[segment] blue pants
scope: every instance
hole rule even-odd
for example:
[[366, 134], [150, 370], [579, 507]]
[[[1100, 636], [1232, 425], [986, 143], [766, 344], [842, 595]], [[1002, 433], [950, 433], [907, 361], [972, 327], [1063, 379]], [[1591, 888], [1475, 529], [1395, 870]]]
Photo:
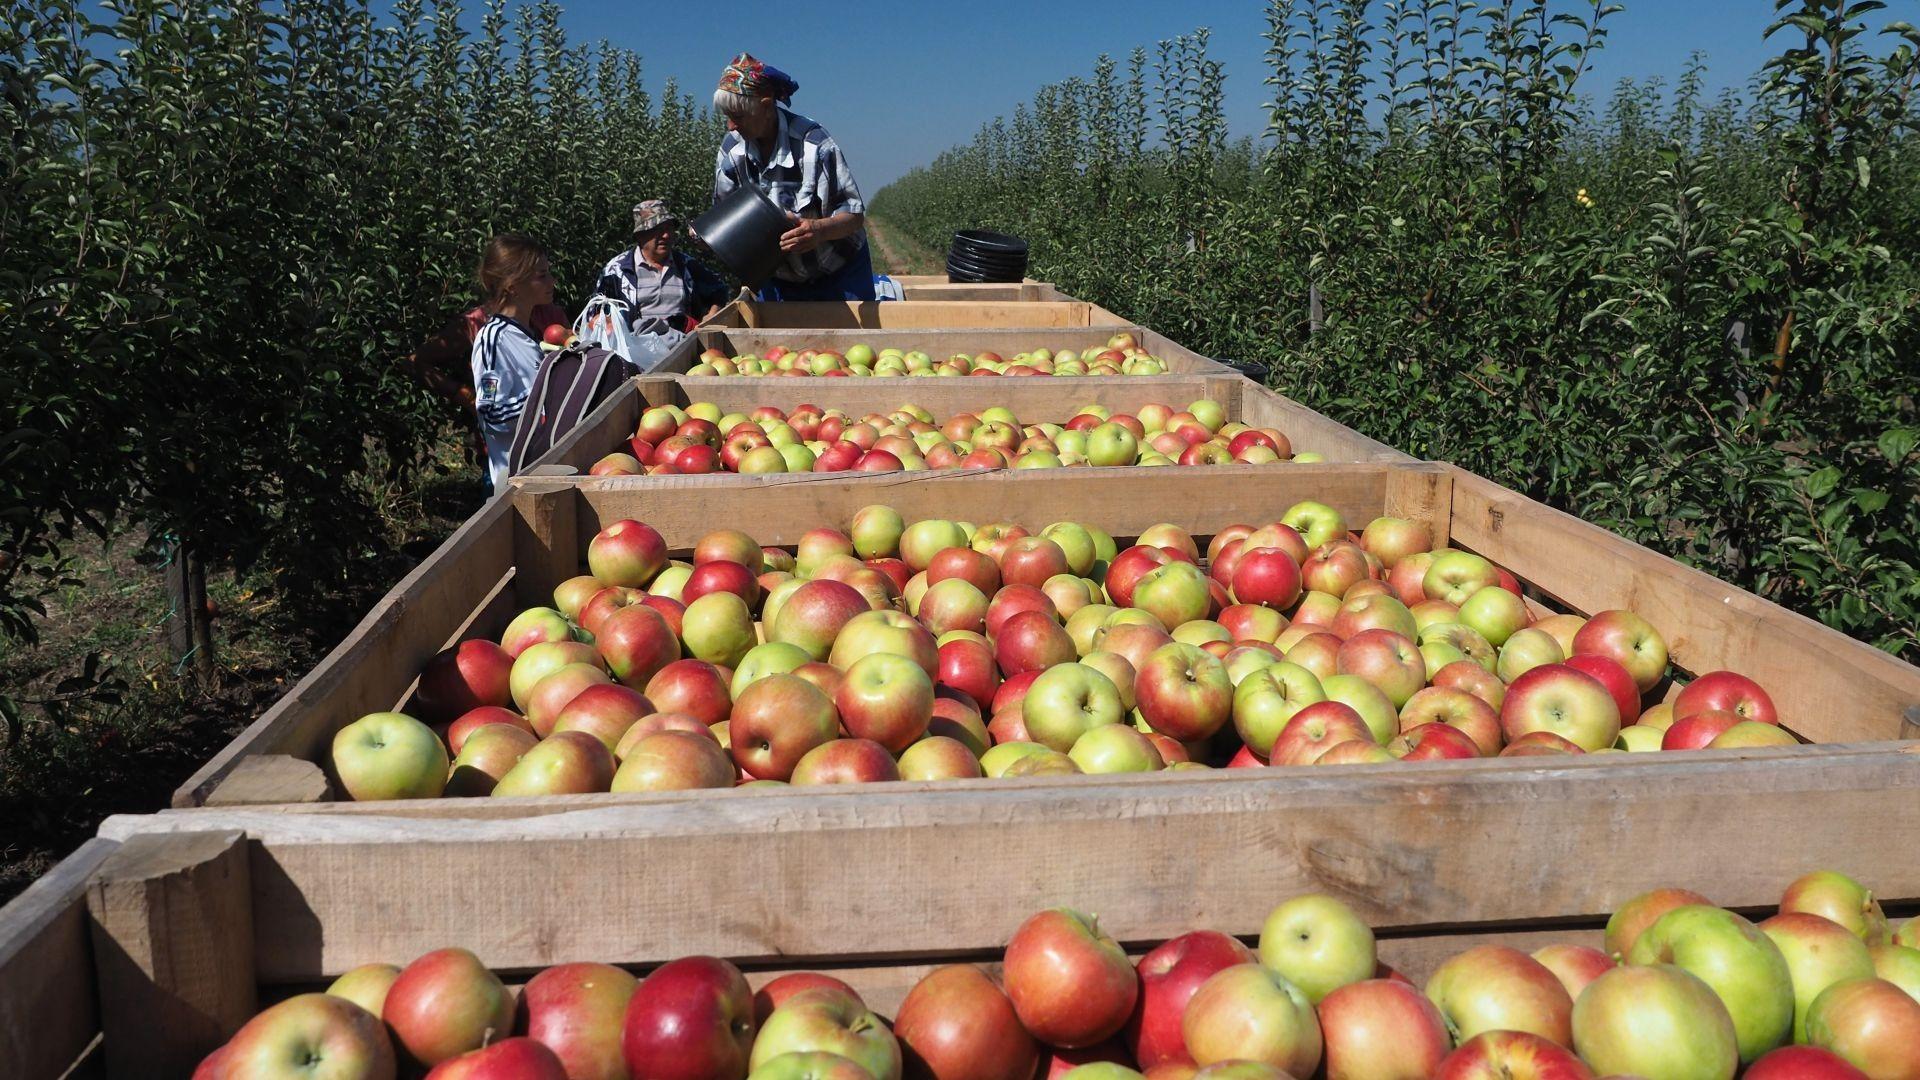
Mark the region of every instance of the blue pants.
[[832, 275], [805, 283], [788, 282], [776, 277], [768, 279], [759, 289], [758, 298], [762, 301], [872, 301], [876, 299], [870, 248], [863, 244], [858, 254]]

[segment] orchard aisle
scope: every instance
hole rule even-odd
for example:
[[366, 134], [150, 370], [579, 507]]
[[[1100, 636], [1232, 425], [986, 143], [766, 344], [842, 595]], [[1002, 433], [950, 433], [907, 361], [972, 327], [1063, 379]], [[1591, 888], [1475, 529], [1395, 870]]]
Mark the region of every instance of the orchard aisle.
[[866, 225], [877, 272], [892, 275], [925, 274], [940, 274], [945, 266], [940, 254], [927, 248], [903, 232], [897, 233], [887, 224], [869, 215]]

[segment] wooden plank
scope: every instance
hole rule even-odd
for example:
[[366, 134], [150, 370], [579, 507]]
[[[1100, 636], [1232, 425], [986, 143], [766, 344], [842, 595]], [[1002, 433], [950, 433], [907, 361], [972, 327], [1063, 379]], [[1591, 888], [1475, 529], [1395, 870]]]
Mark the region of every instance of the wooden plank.
[[[1105, 347], [1110, 338], [1120, 332], [1133, 332], [1148, 352], [1164, 360], [1171, 374], [1234, 374], [1228, 368], [1137, 326], [1084, 328], [852, 329], [789, 329], [710, 327], [698, 331], [703, 349], [710, 346], [732, 355], [760, 354], [777, 345], [789, 349], [832, 349], [840, 352], [856, 344], [924, 351], [937, 360], [958, 353], [972, 355], [988, 350], [1006, 357], [1040, 348], [1081, 352]], [[1127, 376], [1131, 378], [1154, 378], [1158, 376]]]
[[950, 283], [941, 278], [929, 283], [903, 282], [896, 276], [894, 281], [901, 285], [904, 300], [918, 302], [971, 301], [1010, 302], [1030, 302], [1072, 300], [1051, 285], [1034, 283]]
[[5, 1061], [10, 1074], [29, 1080], [62, 1076], [95, 1045], [100, 1028], [86, 900], [87, 881], [119, 845], [114, 840], [94, 839], [84, 844], [0, 910], [0, 1061]]
[[571, 486], [561, 481], [534, 481], [513, 491], [512, 502], [516, 513], [512, 554], [516, 598], [521, 608], [552, 605], [554, 588], [565, 580], [581, 573], [581, 557], [592, 535], [578, 536], [579, 514]]
[[321, 803], [332, 798], [328, 779], [320, 766], [312, 762], [281, 754], [263, 754], [241, 759], [224, 779], [220, 780], [206, 798], [205, 805], [212, 807], [228, 806]]
[[[1428, 524], [1435, 549], [1448, 545], [1451, 514], [1452, 480], [1450, 474], [1435, 470], [1396, 470], [1388, 474], [1384, 508], [1381, 516], [1391, 516]], [[1366, 521], [1349, 519], [1349, 527], [1356, 531], [1365, 528]]]
[[932, 303], [907, 300], [892, 302], [752, 302], [740, 304], [739, 313], [747, 326], [765, 329], [881, 329], [998, 328], [1118, 326], [1125, 321], [1088, 303], [1079, 301], [1003, 302], [945, 301]]
[[184, 1076], [253, 1015], [257, 1004], [253, 947], [253, 910], [247, 844], [237, 831], [132, 837], [104, 860], [87, 887], [106, 1066], [109, 1076]]
[[1719, 669], [1734, 669], [1759, 679], [1774, 700], [1786, 727], [1813, 741], [1826, 743], [1913, 737], [1905, 722], [1920, 700], [1920, 670], [1819, 623], [1468, 472], [1454, 468], [1452, 533], [1456, 543], [1490, 557], [1570, 609], [1585, 614], [1619, 607], [1636, 612], [1662, 632], [1675, 665], [1694, 674]]
[[1244, 421], [1257, 426], [1277, 428], [1289, 436], [1296, 453], [1309, 451], [1322, 453], [1331, 461], [1413, 461], [1412, 457], [1329, 418], [1274, 391], [1249, 383], [1250, 389], [1243, 400]]
[[[1385, 506], [1388, 465], [1232, 466], [1200, 468], [1001, 470], [870, 474], [792, 474], [758, 477], [750, 497], [722, 497], [739, 479], [714, 475], [595, 479], [570, 482], [585, 500], [579, 531], [582, 543], [614, 520], [637, 517], [660, 531], [671, 548], [689, 548], [700, 536], [720, 528], [742, 529], [766, 544], [793, 544], [808, 530], [822, 526], [846, 528], [855, 510], [882, 502], [911, 520], [934, 517], [986, 522], [1009, 521], [1036, 528], [1061, 520], [1088, 522], [1122, 539], [1169, 518], [1200, 536], [1237, 521], [1274, 520], [1292, 504], [1308, 498], [1329, 503], [1351, 521], [1366, 522]], [[1414, 464], [1403, 468], [1431, 471], [1432, 467]]]
[[270, 709], [196, 772], [173, 796], [174, 806], [197, 806], [242, 757], [272, 752], [320, 761], [335, 731], [362, 715], [399, 706], [423, 664], [437, 652], [499, 580], [514, 559], [514, 510], [505, 498], [495, 498], [473, 516], [439, 548], [397, 584], [329, 655]]
[[[1096, 912], [1121, 941], [1158, 941], [1196, 925], [1253, 934], [1275, 898], [1316, 890], [1343, 897], [1371, 926], [1393, 930], [1600, 916], [1648, 888], [1697, 882], [1730, 907], [1776, 903], [1783, 885], [1815, 865], [1869, 880], [1884, 903], [1920, 898], [1920, 861], [1890, 857], [1886, 838], [1920, 831], [1920, 745], [1693, 752], [1689, 754], [1371, 766], [976, 782], [937, 790], [879, 785], [855, 798], [796, 791], [632, 807], [585, 801], [579, 810], [514, 820], [417, 820], [221, 809], [109, 819], [101, 835], [121, 840], [148, 830], [242, 829], [260, 848], [255, 870], [257, 969], [267, 981], [309, 979], [408, 953], [423, 942], [462, 941], [500, 967], [535, 967], [584, 956], [635, 964], [696, 952], [741, 957], [864, 957], [903, 941], [937, 953], [997, 948], [1027, 913], [1060, 903]], [[388, 906], [365, 902], [401, 879], [435, 899], [396, 918]], [[644, 895], [648, 919], [607, 919]], [[1685, 835], [1687, 843], [1650, 843], [1647, 838]]]

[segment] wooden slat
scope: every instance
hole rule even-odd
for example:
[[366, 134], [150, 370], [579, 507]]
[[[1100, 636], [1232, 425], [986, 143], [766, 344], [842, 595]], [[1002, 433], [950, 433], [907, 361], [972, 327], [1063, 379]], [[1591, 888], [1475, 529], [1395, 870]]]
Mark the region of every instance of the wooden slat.
[[104, 861], [87, 887], [106, 1066], [111, 1077], [184, 1076], [253, 1015], [257, 1005], [253, 948], [253, 908], [247, 846], [236, 831], [132, 836]]
[[[1036, 328], [900, 329], [778, 329], [713, 326], [700, 328], [701, 349], [712, 347], [733, 355], [759, 354], [777, 345], [789, 349], [832, 349], [840, 352], [856, 344], [924, 351], [938, 360], [957, 353], [971, 355], [988, 350], [1006, 356], [1036, 349], [1085, 351], [1102, 348], [1115, 333], [1132, 332], [1148, 352], [1163, 359], [1171, 374], [1231, 374], [1230, 369], [1138, 326]], [[1160, 376], [1125, 376], [1129, 378], [1156, 378]]]
[[[604, 526], [623, 518], [640, 518], [661, 532], [671, 547], [688, 547], [703, 534], [721, 528], [740, 528], [766, 544], [793, 544], [809, 529], [824, 526], [846, 528], [854, 511], [875, 502], [890, 505], [909, 520], [933, 517], [986, 522], [1011, 521], [1033, 528], [1064, 520], [1092, 523], [1119, 537], [1131, 536], [1154, 524], [1172, 520], [1200, 536], [1237, 521], [1273, 520], [1296, 502], [1311, 499], [1325, 502], [1361, 524], [1382, 512], [1390, 467], [1382, 465], [1302, 465], [1143, 469], [1013, 470], [872, 474], [859, 476], [795, 474], [760, 477], [750, 496], [737, 490], [737, 479], [717, 476], [664, 476], [573, 481], [586, 503], [578, 533], [583, 543]], [[1411, 465], [1398, 468], [1438, 472], [1430, 466]]]
[[1277, 428], [1289, 436], [1295, 452], [1320, 452], [1330, 461], [1413, 461], [1412, 457], [1327, 417], [1278, 393], [1249, 383], [1250, 389], [1243, 399], [1243, 420], [1255, 426]]
[[[1445, 546], [1449, 539], [1447, 531], [1451, 516], [1452, 480], [1450, 474], [1435, 470], [1395, 470], [1389, 474], [1383, 516], [1391, 516], [1428, 524], [1435, 547]], [[1349, 528], [1356, 531], [1365, 528], [1366, 521], [1350, 519]]]
[[404, 701], [420, 669], [494, 588], [514, 559], [514, 510], [507, 498], [496, 498], [487, 504], [383, 598], [327, 658], [175, 792], [175, 806], [198, 805], [243, 755], [281, 753], [319, 761], [335, 731], [366, 713], [394, 708]]
[[87, 881], [118, 846], [118, 842], [96, 838], [83, 845], [0, 910], [0, 1058], [9, 1074], [27, 1080], [60, 1077], [84, 1056], [97, 1039], [100, 1028], [86, 900]]
[[591, 535], [578, 536], [580, 517], [576, 498], [570, 485], [564, 482], [542, 480], [530, 482], [514, 491], [511, 497], [516, 514], [512, 554], [516, 596], [520, 607], [551, 606], [554, 587], [581, 572], [581, 559]]
[[216, 784], [204, 803], [213, 807], [273, 804], [315, 804], [331, 799], [329, 782], [323, 770], [313, 762], [281, 754], [263, 754], [241, 759], [227, 776]]
[[910, 301], [889, 302], [751, 302], [741, 304], [738, 311], [746, 326], [768, 329], [901, 329], [1045, 327], [1058, 328], [1122, 324], [1122, 320], [1091, 304], [1077, 301], [1019, 302], [948, 301], [929, 303]]
[[[1647, 888], [1695, 881], [1728, 906], [1776, 904], [1783, 885], [1811, 867], [1835, 868], [1869, 881], [1886, 902], [1920, 898], [1920, 861], [1890, 857], [1887, 839], [1920, 831], [1920, 745], [1545, 759], [1376, 766], [963, 784], [935, 791], [900, 785], [850, 798], [795, 791], [642, 806], [608, 805], [516, 820], [416, 820], [209, 809], [108, 821], [101, 834], [115, 840], [154, 830], [242, 829], [255, 843], [257, 969], [266, 981], [309, 980], [434, 942], [461, 941], [498, 966], [529, 968], [584, 956], [635, 964], [696, 952], [741, 957], [864, 957], [902, 946], [940, 953], [997, 948], [1026, 913], [1060, 903], [1096, 912], [1121, 941], [1158, 941], [1196, 925], [1252, 934], [1276, 898], [1322, 890], [1342, 897], [1383, 931], [1600, 916]], [[366, 902], [398, 881], [436, 900], [404, 911]], [[608, 919], [605, 912], [627, 910], [644, 896], [647, 919]]]
[[1920, 704], [1920, 670], [1817, 622], [1463, 470], [1454, 469], [1452, 534], [1457, 543], [1486, 555], [1570, 609], [1585, 614], [1619, 607], [1634, 611], [1661, 631], [1675, 665], [1694, 674], [1725, 668], [1749, 674], [1763, 684], [1779, 709], [1784, 726], [1817, 743], [1913, 737], [1906, 724]]

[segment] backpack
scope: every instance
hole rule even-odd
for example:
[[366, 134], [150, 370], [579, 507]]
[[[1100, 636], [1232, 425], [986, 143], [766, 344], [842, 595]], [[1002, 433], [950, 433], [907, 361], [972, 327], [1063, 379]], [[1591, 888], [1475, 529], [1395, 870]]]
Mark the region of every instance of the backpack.
[[541, 363], [514, 432], [509, 459], [509, 474], [517, 475], [545, 455], [588, 414], [619, 390], [637, 372], [624, 358], [601, 347], [577, 345], [549, 354]]

